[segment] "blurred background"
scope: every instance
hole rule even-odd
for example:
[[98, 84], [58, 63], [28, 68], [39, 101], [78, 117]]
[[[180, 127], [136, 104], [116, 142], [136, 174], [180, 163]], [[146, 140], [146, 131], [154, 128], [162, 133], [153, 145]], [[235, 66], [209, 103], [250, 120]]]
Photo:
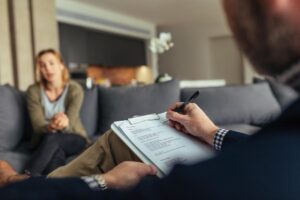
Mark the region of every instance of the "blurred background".
[[[179, 80], [190, 81], [191, 84], [204, 82], [213, 84], [234, 84], [251, 83], [254, 73], [236, 45], [227, 25], [220, 1], [204, 0], [187, 0], [183, 1], [169, 0], [53, 0], [0, 0], [0, 84], [9, 83], [24, 91], [34, 80], [34, 72], [35, 66], [34, 57], [41, 49], [54, 48], [61, 52], [73, 78], [80, 82], [84, 82], [88, 79], [94, 83], [105, 86], [147, 84], [151, 83], [160, 75], [166, 74]], [[151, 40], [158, 37], [161, 32], [171, 33], [173, 47], [163, 53], [152, 52], [149, 47]]]

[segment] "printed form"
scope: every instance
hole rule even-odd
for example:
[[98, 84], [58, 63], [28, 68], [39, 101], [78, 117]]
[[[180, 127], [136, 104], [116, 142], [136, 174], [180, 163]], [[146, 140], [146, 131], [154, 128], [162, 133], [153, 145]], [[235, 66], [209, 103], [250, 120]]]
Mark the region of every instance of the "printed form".
[[192, 164], [202, 160], [207, 159], [213, 156], [213, 151], [205, 145], [193, 138], [184, 134], [169, 126], [166, 117], [166, 112], [158, 115], [154, 114], [133, 118], [123, 121], [115, 122], [114, 125], [120, 130], [116, 132], [112, 125], [112, 128], [116, 133], [137, 155], [140, 159], [147, 163], [151, 163], [155, 165], [161, 173], [163, 175], [167, 175], [176, 163], [188, 164]]

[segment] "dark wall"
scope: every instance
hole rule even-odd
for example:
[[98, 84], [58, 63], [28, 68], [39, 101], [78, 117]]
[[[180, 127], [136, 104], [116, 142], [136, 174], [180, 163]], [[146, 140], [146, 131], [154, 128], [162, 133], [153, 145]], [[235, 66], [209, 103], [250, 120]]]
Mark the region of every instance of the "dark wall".
[[137, 66], [146, 64], [146, 52], [145, 41], [141, 39], [132, 38], [114, 34], [99, 31], [76, 26], [66, 24], [62, 23], [59, 23], [60, 50], [64, 59], [67, 64], [71, 62], [76, 63], [81, 63], [101, 65], [110, 66], [118, 66], [122, 65], [129, 66]]

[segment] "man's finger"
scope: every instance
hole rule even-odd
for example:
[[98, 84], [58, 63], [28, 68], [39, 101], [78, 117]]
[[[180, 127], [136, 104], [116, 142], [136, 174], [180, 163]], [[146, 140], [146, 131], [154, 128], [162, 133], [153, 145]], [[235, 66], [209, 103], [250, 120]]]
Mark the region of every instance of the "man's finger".
[[139, 176], [142, 177], [143, 177], [147, 175], [155, 175], [157, 172], [157, 168], [156, 170], [155, 166], [151, 165], [149, 165], [142, 163], [138, 163], [136, 164], [140, 166], [136, 166], [140, 169], [137, 171], [139, 172]]
[[169, 126], [174, 127], [174, 122], [171, 120], [168, 121]]
[[186, 115], [183, 115], [173, 111], [168, 111], [167, 114], [167, 118], [176, 122], [181, 123], [184, 121], [186, 121], [187, 117]]
[[179, 131], [181, 131], [181, 127], [180, 124], [176, 123], [175, 126], [175, 128]]
[[153, 165], [149, 165], [151, 171], [150, 172], [151, 175], [156, 175], [157, 173], [157, 168]]
[[183, 102], [177, 102], [175, 103], [168, 108], [168, 111], [171, 111], [175, 109], [176, 108], [181, 107], [179, 106], [183, 104]]
[[194, 109], [199, 108], [201, 108], [195, 103], [189, 103], [185, 106], [184, 111], [187, 113], [191, 113]]

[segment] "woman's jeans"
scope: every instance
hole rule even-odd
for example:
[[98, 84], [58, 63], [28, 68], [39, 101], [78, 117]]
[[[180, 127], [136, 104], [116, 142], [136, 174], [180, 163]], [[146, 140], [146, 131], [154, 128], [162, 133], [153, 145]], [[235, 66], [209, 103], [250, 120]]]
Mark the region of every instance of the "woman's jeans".
[[27, 169], [34, 175], [46, 175], [55, 169], [61, 166], [66, 164], [66, 161], [68, 157], [76, 155], [83, 151], [86, 146], [86, 140], [82, 137], [78, 135], [74, 134], [64, 133], [46, 133], [42, 138], [40, 143], [37, 147], [34, 154], [32, 159]]

